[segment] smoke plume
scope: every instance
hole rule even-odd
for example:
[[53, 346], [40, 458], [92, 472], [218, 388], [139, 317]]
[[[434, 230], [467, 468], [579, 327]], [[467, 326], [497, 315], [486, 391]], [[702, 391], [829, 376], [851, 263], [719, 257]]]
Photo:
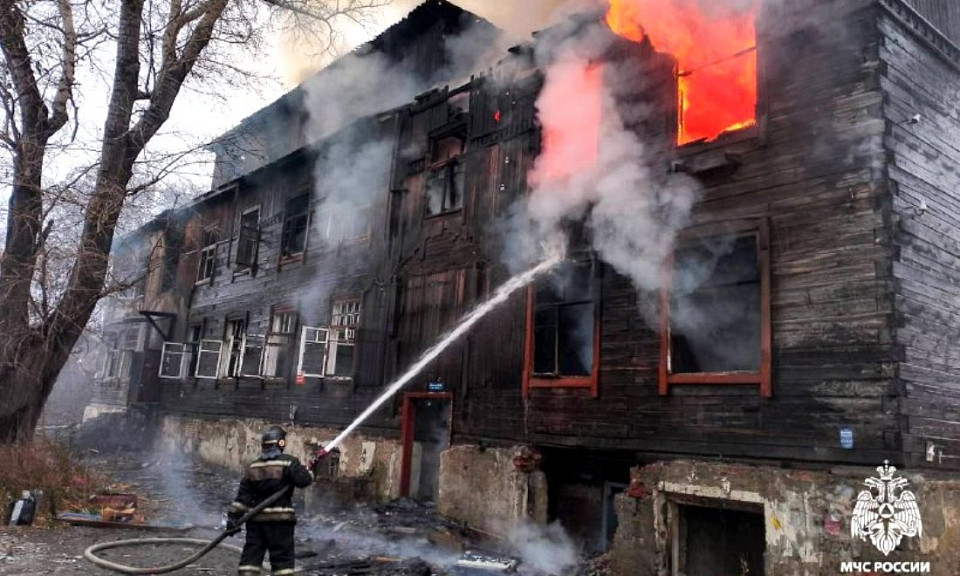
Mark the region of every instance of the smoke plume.
[[539, 525], [525, 522], [514, 525], [509, 531], [508, 538], [522, 562], [520, 569], [521, 573], [532, 571], [548, 574], [564, 574], [573, 567], [577, 566], [580, 560], [573, 541], [558, 521], [547, 525]]
[[670, 252], [676, 231], [686, 224], [699, 190], [693, 179], [679, 174], [668, 174], [662, 157], [658, 166], [654, 154], [626, 124], [648, 113], [647, 105], [628, 106], [616, 96], [624, 87], [617, 84], [627, 78], [635, 91], [642, 91], [644, 78], [637, 78], [635, 68], [603, 59], [616, 38], [599, 22], [578, 27], [559, 27], [537, 41], [536, 62], [545, 72], [545, 84], [536, 104], [543, 135], [543, 150], [530, 175], [532, 190], [526, 203], [515, 207], [509, 225], [512, 230], [508, 262], [512, 268], [526, 266], [545, 239], [553, 238], [570, 222], [585, 222], [593, 247], [601, 258], [630, 279], [639, 290], [660, 288], [660, 266]]

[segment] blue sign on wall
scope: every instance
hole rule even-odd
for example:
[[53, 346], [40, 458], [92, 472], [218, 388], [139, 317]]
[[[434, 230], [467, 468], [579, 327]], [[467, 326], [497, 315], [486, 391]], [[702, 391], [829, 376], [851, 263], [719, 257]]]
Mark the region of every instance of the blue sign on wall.
[[854, 446], [854, 434], [852, 428], [841, 428], [839, 432], [840, 440], [840, 444], [842, 448], [847, 449], [852, 449]]
[[430, 382], [427, 387], [429, 392], [443, 392], [446, 385], [442, 382]]

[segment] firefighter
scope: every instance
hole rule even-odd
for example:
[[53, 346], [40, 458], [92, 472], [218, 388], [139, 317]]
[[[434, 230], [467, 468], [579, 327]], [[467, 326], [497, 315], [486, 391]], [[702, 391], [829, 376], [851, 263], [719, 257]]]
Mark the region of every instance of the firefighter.
[[312, 484], [318, 457], [314, 457], [306, 468], [297, 458], [283, 453], [286, 446], [286, 432], [279, 426], [270, 426], [263, 431], [260, 457], [245, 469], [241, 479], [237, 495], [228, 512], [227, 531], [239, 530], [239, 520], [243, 515], [273, 494], [285, 488], [287, 493], [247, 522], [246, 529], [246, 540], [242, 552], [238, 571], [241, 576], [248, 576], [261, 573], [261, 566], [268, 550], [273, 576], [294, 574], [295, 556], [294, 543], [295, 511], [292, 505], [294, 487], [304, 488]]

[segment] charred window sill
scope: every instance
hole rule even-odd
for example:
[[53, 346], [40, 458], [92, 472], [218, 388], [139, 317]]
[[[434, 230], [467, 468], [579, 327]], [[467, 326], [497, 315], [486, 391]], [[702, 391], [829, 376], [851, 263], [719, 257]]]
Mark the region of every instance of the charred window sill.
[[670, 171], [686, 173], [697, 176], [707, 176], [735, 171], [740, 166], [743, 153], [757, 146], [761, 141], [761, 132], [758, 124], [737, 131], [722, 135], [713, 140], [692, 142], [677, 147], [675, 159], [671, 162]]
[[751, 372], [743, 371], [741, 372], [710, 372], [672, 373], [667, 375], [667, 382], [670, 384], [698, 384], [702, 385], [753, 384], [759, 384], [762, 378], [760, 372]]
[[209, 285], [213, 282], [211, 278], [206, 278], [204, 279], [198, 280], [195, 282], [195, 286], [199, 287], [200, 286]]
[[282, 269], [283, 267], [298, 263], [302, 263], [304, 259], [304, 253], [300, 253], [296, 254], [282, 257], [279, 262], [278, 268]]
[[463, 210], [461, 207], [456, 209], [450, 210], [433, 214], [424, 214], [424, 220], [428, 221], [432, 220], [441, 219], [448, 216], [462, 214]]

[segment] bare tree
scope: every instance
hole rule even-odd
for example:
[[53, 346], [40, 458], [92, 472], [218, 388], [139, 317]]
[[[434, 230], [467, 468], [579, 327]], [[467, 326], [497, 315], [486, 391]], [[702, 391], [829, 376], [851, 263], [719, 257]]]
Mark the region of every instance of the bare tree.
[[[156, 180], [137, 176], [147, 146], [164, 125], [184, 85], [194, 81], [214, 82], [235, 69], [229, 60], [230, 47], [256, 46], [268, 25], [294, 27], [332, 38], [340, 20], [362, 21], [390, 0], [105, 0], [0, 0], [0, 47], [4, 57], [0, 72], [0, 101], [5, 113], [0, 132], [0, 142], [11, 152], [12, 170], [5, 248], [0, 259], [0, 443], [30, 438], [57, 376], [105, 290], [110, 250], [123, 207]], [[106, 115], [91, 164], [67, 183], [49, 184], [50, 156], [76, 139], [80, 115], [78, 70], [84, 65], [110, 87]], [[56, 206], [71, 201], [77, 208], [71, 250], [51, 250], [51, 243], [65, 238], [54, 233]], [[48, 290], [51, 255], [56, 253], [70, 271], [58, 275], [53, 291]]]

